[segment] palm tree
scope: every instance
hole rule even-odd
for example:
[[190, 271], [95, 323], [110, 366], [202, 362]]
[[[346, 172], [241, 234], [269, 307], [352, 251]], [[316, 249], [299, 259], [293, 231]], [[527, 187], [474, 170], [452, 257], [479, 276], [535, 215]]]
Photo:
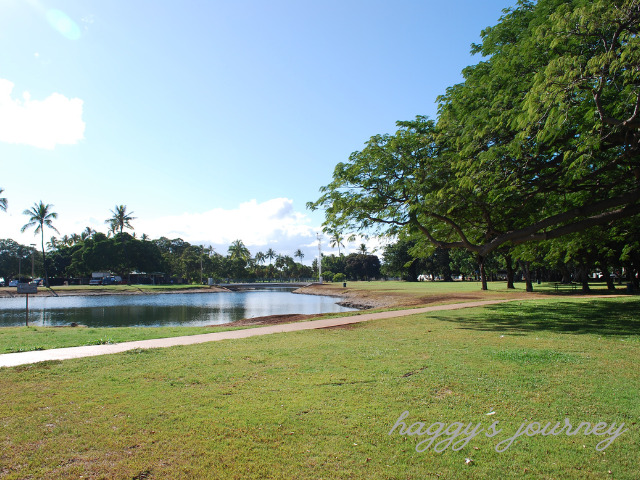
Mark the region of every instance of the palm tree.
[[260, 252], [257, 252], [254, 258], [256, 263], [259, 264], [263, 264], [266, 258], [266, 256], [263, 252], [259, 251]]
[[332, 237], [330, 239], [330, 245], [331, 247], [335, 247], [337, 246], [339, 253], [339, 257], [341, 253], [340, 248], [343, 247], [344, 249], [344, 237], [338, 232], [334, 232]]
[[[6, 211], [7, 209], [8, 203], [7, 198], [3, 197], [1, 198], [0, 199], [0, 210]], [[0, 193], [1, 195], [4, 191], [4, 189], [0, 188]]]
[[302, 249], [297, 249], [294, 253], [294, 257], [300, 259], [300, 263], [301, 262], [305, 255], [304, 254], [301, 250]]
[[357, 251], [361, 254], [365, 255], [368, 253], [367, 249], [366, 244], [362, 243]]
[[44, 227], [46, 226], [52, 229], [59, 234], [60, 232], [52, 225], [52, 220], [57, 218], [57, 213], [50, 210], [53, 206], [52, 204], [44, 204], [41, 200], [40, 203], [35, 205], [30, 209], [24, 210], [23, 214], [30, 217], [28, 223], [21, 228], [21, 232], [23, 232], [27, 229], [36, 226], [34, 235], [41, 234], [41, 239], [43, 260], [43, 264], [45, 275], [45, 286], [49, 289], [49, 284], [46, 266], [46, 261], [44, 239]]
[[269, 248], [265, 254], [265, 257], [270, 260], [270, 264], [271, 266], [271, 261], [277, 256], [276, 252], [271, 248]]
[[56, 237], [54, 236], [53, 235], [48, 243], [47, 241], [47, 247], [50, 249], [57, 249], [60, 243]]
[[240, 259], [248, 262], [251, 257], [250, 252], [241, 240], [236, 240], [229, 246], [228, 251], [230, 258], [235, 259]]
[[82, 242], [88, 238], [92, 237], [93, 234], [97, 232], [90, 227], [86, 227], [84, 231], [80, 234]]
[[[117, 223], [112, 219], [110, 220], [109, 221], [109, 227], [107, 232], [107, 236], [109, 237], [113, 236], [117, 233], [118, 227]], [[107, 221], [104, 222], [107, 223]]]
[[134, 212], [126, 213], [126, 205], [116, 205], [114, 210], [110, 210], [113, 216], [104, 222], [110, 225], [110, 229], [116, 234], [118, 229], [121, 235], [124, 228], [134, 229], [134, 227], [129, 223], [136, 218], [131, 216]]

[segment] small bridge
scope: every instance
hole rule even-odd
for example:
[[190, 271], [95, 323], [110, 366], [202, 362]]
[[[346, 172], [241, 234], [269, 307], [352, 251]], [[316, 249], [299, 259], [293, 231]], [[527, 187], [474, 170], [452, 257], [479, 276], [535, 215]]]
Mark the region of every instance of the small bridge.
[[314, 284], [314, 282], [261, 282], [257, 283], [226, 283], [216, 284], [216, 286], [222, 287], [226, 288], [230, 290], [248, 290], [261, 289], [284, 288], [299, 288], [309, 286]]

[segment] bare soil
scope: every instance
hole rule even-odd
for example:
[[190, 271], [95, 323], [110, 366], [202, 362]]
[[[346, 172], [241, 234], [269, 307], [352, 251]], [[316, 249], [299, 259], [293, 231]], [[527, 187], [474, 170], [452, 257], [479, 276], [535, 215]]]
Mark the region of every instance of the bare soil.
[[[247, 318], [228, 323], [223, 324], [224, 327], [238, 327], [255, 326], [274, 325], [284, 323], [290, 323], [309, 320], [323, 316], [327, 314], [285, 314], [281, 315], [275, 315]], [[212, 327], [219, 326], [221, 325], [210, 325]]]

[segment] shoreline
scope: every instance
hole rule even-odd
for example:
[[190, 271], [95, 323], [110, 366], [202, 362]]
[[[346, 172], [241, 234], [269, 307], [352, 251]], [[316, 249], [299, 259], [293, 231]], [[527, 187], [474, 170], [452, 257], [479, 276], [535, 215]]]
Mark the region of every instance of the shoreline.
[[[145, 286], [116, 286], [116, 288], [104, 288], [99, 286], [89, 287], [84, 286], [79, 288], [72, 286], [50, 288], [38, 287], [38, 294], [30, 294], [31, 298], [38, 297], [97, 296], [128, 295], [178, 294], [183, 293], [229, 293], [234, 291], [224, 287], [214, 286], [197, 286], [180, 288], [168, 287], [145, 288]], [[389, 295], [382, 296], [369, 294], [363, 291], [356, 291], [343, 288], [333, 284], [320, 285], [316, 284], [297, 288], [291, 293], [334, 297], [340, 301], [335, 302], [341, 306], [364, 310], [376, 308], [387, 308], [405, 306], [407, 302]], [[17, 294], [14, 287], [0, 287], [0, 298], [23, 298], [25, 294]]]
[[[129, 286], [125, 289], [103, 288], [97, 286], [93, 288], [80, 288], [68, 287], [48, 289], [41, 287], [37, 294], [30, 294], [30, 297], [56, 297], [87, 296], [87, 297], [120, 295], [144, 295], [190, 293], [229, 293], [233, 291], [224, 287], [210, 286], [202, 287], [198, 286], [182, 288], [162, 288], [146, 289]], [[336, 304], [361, 311], [370, 309], [396, 306], [398, 304], [387, 297], [383, 298], [367, 298], [366, 292], [345, 292], [330, 284], [324, 284], [297, 288], [291, 293], [332, 297], [336, 299]], [[311, 314], [289, 313], [239, 319], [224, 325], [231, 327], [243, 327], [273, 325], [306, 321], [328, 315], [326, 314]], [[4, 298], [14, 298], [22, 297], [26, 295], [15, 293], [14, 287], [2, 287], [0, 291], [0, 301]], [[208, 325], [214, 328], [221, 325]]]
[[[134, 286], [128, 286], [119, 290], [107, 289], [99, 286], [87, 288], [64, 287], [54, 287], [50, 289], [43, 287], [38, 287], [38, 294], [30, 294], [31, 297], [93, 296], [128, 295], [178, 294], [179, 293], [215, 293], [230, 292], [228, 288], [213, 286], [198, 286], [182, 288], [162, 288], [146, 289]], [[24, 297], [24, 294], [17, 294], [14, 287], [0, 287], [0, 298], [17, 298]]]

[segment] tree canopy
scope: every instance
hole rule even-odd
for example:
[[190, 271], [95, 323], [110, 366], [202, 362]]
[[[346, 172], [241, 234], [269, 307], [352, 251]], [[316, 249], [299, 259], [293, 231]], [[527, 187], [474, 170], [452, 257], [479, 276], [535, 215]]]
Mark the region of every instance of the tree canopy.
[[640, 15], [640, 0], [540, 0], [536, 3], [521, 0], [514, 9], [506, 10], [498, 25], [483, 30], [481, 44], [472, 47], [484, 60], [463, 70], [464, 82], [449, 88], [440, 98], [437, 122], [418, 115], [414, 121], [400, 121], [395, 135], [373, 135], [362, 150], [352, 154], [347, 162], [336, 165], [332, 182], [321, 189], [321, 197], [307, 206], [325, 209], [327, 231], [372, 231], [377, 233], [420, 232], [436, 247], [447, 248], [462, 247], [478, 255], [481, 260], [502, 246], [511, 247], [529, 242], [558, 238], [600, 225], [608, 225], [640, 213], [640, 48], [637, 37]]

